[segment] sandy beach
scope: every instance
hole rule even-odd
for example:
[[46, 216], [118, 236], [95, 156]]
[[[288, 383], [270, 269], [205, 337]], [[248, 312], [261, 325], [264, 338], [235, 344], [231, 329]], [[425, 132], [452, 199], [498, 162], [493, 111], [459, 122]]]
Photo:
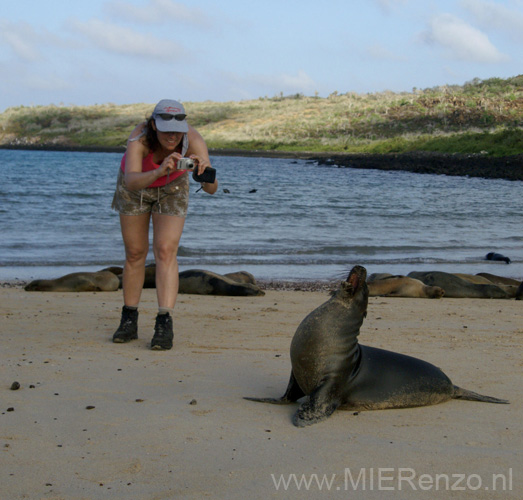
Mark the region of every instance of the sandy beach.
[[[268, 290], [264, 297], [228, 297], [180, 295], [175, 314], [175, 347], [166, 353], [148, 350], [156, 312], [155, 290], [144, 290], [140, 311], [139, 339], [129, 344], [113, 344], [110, 339], [120, 319], [121, 292], [76, 293], [26, 292], [20, 287], [0, 288], [2, 311], [0, 320], [1, 358], [0, 456], [1, 500], [28, 499], [183, 499], [423, 498], [521, 498], [523, 493], [522, 343], [523, 331], [523, 302], [514, 300], [370, 298], [367, 318], [361, 330], [360, 342], [424, 359], [440, 367], [457, 386], [511, 401], [510, 406], [457, 400], [424, 408], [359, 412], [338, 411], [326, 421], [300, 430], [290, 422], [297, 405], [277, 406], [245, 401], [242, 396], [282, 396], [290, 373], [289, 344], [298, 325], [306, 314], [329, 298], [328, 291]], [[14, 381], [20, 384], [18, 391], [9, 389]]]

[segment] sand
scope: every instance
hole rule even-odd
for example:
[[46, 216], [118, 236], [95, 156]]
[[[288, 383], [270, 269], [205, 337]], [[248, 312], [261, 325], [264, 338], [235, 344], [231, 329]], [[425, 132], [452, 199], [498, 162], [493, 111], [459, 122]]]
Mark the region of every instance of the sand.
[[[186, 499], [423, 498], [523, 498], [521, 351], [523, 329], [522, 300], [372, 298], [359, 340], [363, 343], [419, 357], [442, 368], [455, 384], [481, 393], [511, 400], [510, 406], [456, 400], [435, 406], [410, 409], [358, 412], [338, 411], [325, 422], [299, 430], [290, 422], [297, 405], [277, 406], [245, 401], [242, 396], [280, 396], [286, 388], [290, 372], [289, 347], [294, 331], [306, 314], [329, 298], [326, 291], [268, 291], [264, 297], [225, 297], [181, 295], [176, 308], [174, 349], [162, 353], [148, 350], [156, 309], [155, 290], [145, 290], [141, 306], [139, 339], [129, 344], [113, 344], [110, 339], [120, 319], [121, 292], [91, 293], [26, 292], [19, 288], [0, 288], [2, 311], [0, 320], [1, 358], [0, 452], [1, 499]], [[20, 382], [20, 390], [9, 390], [14, 381]]]

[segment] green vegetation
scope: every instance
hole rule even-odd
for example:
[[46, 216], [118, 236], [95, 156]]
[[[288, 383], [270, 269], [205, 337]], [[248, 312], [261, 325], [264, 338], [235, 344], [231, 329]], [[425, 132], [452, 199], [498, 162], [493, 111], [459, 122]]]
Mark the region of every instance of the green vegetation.
[[[185, 102], [190, 123], [202, 133], [210, 148], [276, 151], [284, 152], [391, 153], [422, 151], [458, 153], [481, 153], [493, 156], [523, 154], [523, 74], [509, 79], [474, 80], [461, 86], [445, 86], [402, 93], [388, 92], [365, 94], [335, 92], [326, 98], [307, 97], [300, 94], [234, 102]], [[102, 147], [123, 146], [130, 131], [150, 114], [155, 104], [114, 105], [108, 104], [85, 107], [45, 106], [9, 108], [0, 115], [0, 145], [83, 146]]]

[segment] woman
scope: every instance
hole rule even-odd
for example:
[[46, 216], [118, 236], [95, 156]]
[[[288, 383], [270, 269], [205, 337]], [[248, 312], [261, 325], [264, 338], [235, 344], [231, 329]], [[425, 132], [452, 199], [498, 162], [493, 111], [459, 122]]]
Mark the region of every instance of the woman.
[[[198, 175], [211, 166], [206, 143], [198, 132], [186, 122], [186, 114], [182, 104], [173, 100], [162, 100], [156, 106], [150, 118], [135, 128], [128, 140], [126, 152], [122, 160], [112, 207], [119, 212], [126, 259], [123, 274], [123, 306], [120, 326], [113, 336], [113, 343], [125, 343], [137, 338], [138, 307], [144, 282], [146, 257], [149, 249], [149, 226], [151, 218], [153, 225], [153, 249], [156, 265], [156, 284], [158, 308], [151, 350], [171, 350], [173, 342], [173, 328], [172, 317], [178, 291], [178, 274], [177, 253], [187, 211], [189, 192], [189, 170], [177, 170], [177, 161], [185, 156], [195, 160]], [[216, 179], [213, 183], [202, 183], [203, 190], [214, 195], [218, 186]]]

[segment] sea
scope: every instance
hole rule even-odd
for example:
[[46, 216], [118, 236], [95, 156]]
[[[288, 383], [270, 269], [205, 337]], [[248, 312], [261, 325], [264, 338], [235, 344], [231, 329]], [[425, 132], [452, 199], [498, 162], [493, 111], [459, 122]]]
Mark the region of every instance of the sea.
[[[219, 189], [213, 196], [197, 190], [200, 185], [192, 181], [189, 208], [178, 256], [180, 270], [205, 269], [221, 274], [244, 269], [259, 279], [290, 281], [343, 279], [354, 264], [362, 265], [371, 273], [407, 274], [412, 271], [439, 271], [474, 274], [482, 272], [523, 279], [523, 182], [367, 169], [339, 168], [335, 165], [318, 165], [315, 161], [254, 157], [212, 156], [211, 160], [218, 173]], [[0, 281], [55, 278], [71, 272], [98, 270], [108, 266], [124, 266], [124, 253], [118, 214], [111, 209], [111, 205], [121, 153], [0, 150]], [[500, 253], [512, 259], [510, 264], [485, 260], [488, 252]], [[147, 262], [154, 262], [151, 248]]]

